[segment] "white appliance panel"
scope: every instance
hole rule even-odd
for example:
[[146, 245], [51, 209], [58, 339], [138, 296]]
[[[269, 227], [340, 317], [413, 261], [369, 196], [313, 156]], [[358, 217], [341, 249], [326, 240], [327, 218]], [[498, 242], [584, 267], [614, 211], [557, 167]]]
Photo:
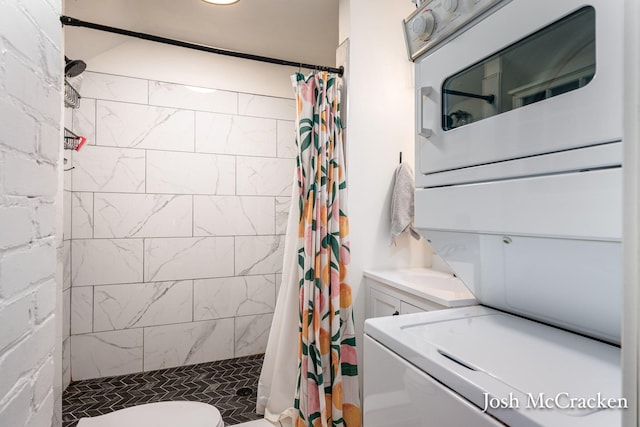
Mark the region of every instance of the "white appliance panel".
[[[606, 0], [564, 0], [560, 2], [555, 0], [535, 1], [526, 0], [510, 2], [493, 14], [450, 41], [443, 47], [419, 60], [416, 67], [417, 113], [417, 162], [416, 187], [429, 185], [421, 179], [425, 174], [570, 149], [621, 140], [622, 94], [622, 25], [622, 8]], [[443, 82], [453, 74], [499, 51], [514, 42], [585, 6], [592, 5], [596, 11], [596, 72], [592, 80], [584, 87], [451, 130], [443, 131], [441, 106]]]
[[415, 224], [417, 229], [445, 230], [464, 232], [492, 233], [600, 240], [620, 241], [622, 236], [622, 175], [621, 168], [488, 182], [423, 189], [415, 190]]
[[[487, 412], [507, 425], [522, 427], [534, 426], [595, 427], [621, 425], [620, 409], [558, 409], [531, 408], [530, 401], [541, 393], [546, 397], [562, 395], [579, 399], [601, 395], [607, 398], [620, 399], [620, 348], [608, 344], [481, 306], [435, 312], [414, 314], [382, 319], [370, 319], [365, 322], [365, 334], [446, 386], [454, 390], [479, 408], [484, 408], [485, 395], [503, 399], [512, 396], [520, 405], [509, 409], [488, 408]], [[368, 391], [365, 385], [365, 413]], [[367, 369], [366, 382], [371, 369]]]
[[377, 342], [365, 335], [364, 340], [364, 364], [367, 374], [364, 379], [363, 425], [370, 427], [458, 427], [463, 426], [486, 427], [504, 426], [492, 417], [481, 413], [480, 409], [447, 388]]

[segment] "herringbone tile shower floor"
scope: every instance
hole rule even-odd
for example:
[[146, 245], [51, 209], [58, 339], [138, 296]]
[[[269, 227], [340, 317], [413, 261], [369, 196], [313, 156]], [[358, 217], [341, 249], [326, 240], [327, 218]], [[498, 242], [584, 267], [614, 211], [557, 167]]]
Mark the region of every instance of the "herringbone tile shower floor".
[[227, 426], [262, 418], [255, 413], [257, 385], [263, 360], [263, 355], [258, 355], [201, 364], [113, 377], [72, 382], [63, 394], [63, 427], [75, 427], [79, 418], [101, 415], [128, 407], [146, 403], [175, 400], [184, 400], [204, 402], [216, 406], [220, 412]]

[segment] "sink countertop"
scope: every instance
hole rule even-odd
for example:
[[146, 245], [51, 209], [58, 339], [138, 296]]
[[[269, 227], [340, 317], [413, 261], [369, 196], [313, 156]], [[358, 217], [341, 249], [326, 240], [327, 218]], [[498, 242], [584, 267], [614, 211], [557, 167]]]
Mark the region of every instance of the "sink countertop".
[[364, 276], [385, 284], [420, 298], [422, 298], [447, 307], [458, 307], [478, 304], [472, 293], [466, 287], [461, 280], [451, 274], [438, 271], [426, 268], [411, 268], [409, 269], [379, 270], [369, 270], [364, 272]]

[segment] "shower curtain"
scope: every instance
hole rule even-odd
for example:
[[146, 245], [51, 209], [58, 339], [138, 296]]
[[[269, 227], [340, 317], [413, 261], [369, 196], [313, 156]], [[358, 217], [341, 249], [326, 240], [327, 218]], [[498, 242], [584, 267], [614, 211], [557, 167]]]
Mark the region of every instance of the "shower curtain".
[[282, 283], [258, 389], [257, 411], [273, 422], [291, 417], [296, 427], [361, 427], [361, 416], [351, 290], [348, 279], [350, 251], [348, 238], [349, 232], [346, 199], [346, 179], [341, 127], [339, 78], [325, 71], [306, 76], [298, 73], [292, 77], [297, 103], [296, 135], [297, 159], [292, 202], [287, 232]]

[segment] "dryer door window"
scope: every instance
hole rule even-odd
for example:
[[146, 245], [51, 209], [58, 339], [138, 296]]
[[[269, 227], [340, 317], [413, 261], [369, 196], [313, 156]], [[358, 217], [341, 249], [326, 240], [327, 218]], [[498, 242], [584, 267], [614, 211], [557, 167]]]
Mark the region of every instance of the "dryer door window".
[[444, 81], [442, 91], [442, 128], [446, 131], [488, 118], [514, 109], [524, 107], [586, 86], [594, 77], [596, 69], [595, 11], [593, 7], [587, 6], [520, 40], [491, 56], [451, 76]]

